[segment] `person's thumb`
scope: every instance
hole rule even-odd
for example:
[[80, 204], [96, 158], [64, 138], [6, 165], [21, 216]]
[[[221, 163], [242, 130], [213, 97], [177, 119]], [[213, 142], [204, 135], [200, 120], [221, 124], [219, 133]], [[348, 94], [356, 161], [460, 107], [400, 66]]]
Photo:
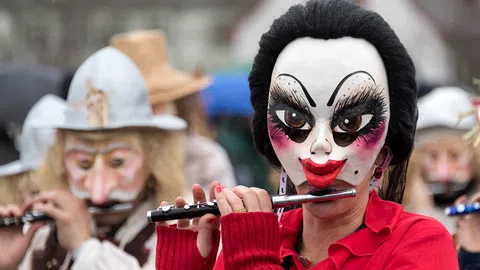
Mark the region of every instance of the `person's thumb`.
[[216, 223], [218, 223], [218, 217], [210, 214], [204, 216], [200, 219], [198, 224], [199, 230], [197, 237], [197, 246], [200, 254], [203, 258], [207, 258], [209, 256], [212, 249], [212, 234], [213, 230], [219, 229]]

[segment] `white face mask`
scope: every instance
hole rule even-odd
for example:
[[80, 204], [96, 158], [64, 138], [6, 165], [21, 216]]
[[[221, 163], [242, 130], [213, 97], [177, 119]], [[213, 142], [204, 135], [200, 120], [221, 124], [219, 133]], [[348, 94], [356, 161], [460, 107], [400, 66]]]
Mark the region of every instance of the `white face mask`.
[[307, 38], [300, 38], [289, 44], [279, 56], [273, 70], [269, 96], [268, 113], [268, 128], [271, 142], [278, 158], [293, 182], [297, 186], [307, 181], [312, 185], [319, 188], [328, 187], [336, 178], [357, 187], [367, 176], [384, 144], [388, 128], [390, 115], [388, 83], [385, 68], [382, 60], [374, 46], [362, 39], [345, 38], [326, 40]]

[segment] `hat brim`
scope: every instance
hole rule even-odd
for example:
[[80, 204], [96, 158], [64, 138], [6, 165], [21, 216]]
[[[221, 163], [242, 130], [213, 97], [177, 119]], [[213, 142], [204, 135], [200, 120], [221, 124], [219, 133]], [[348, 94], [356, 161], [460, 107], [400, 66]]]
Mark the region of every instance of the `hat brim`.
[[63, 119], [44, 119], [31, 124], [38, 128], [52, 128], [57, 129], [80, 130], [86, 131], [109, 130], [133, 127], [140, 128], [150, 128], [175, 131], [178, 130], [182, 130], [186, 129], [187, 125], [186, 121], [176, 116], [170, 115], [154, 115], [151, 119], [147, 120], [141, 120], [121, 121], [105, 125], [106, 126], [85, 126], [80, 124], [72, 123], [68, 123]]
[[16, 161], [11, 162], [4, 165], [0, 166], [0, 176], [8, 176], [23, 173], [29, 171], [31, 168], [27, 166], [24, 165], [20, 160], [16, 160]]
[[149, 81], [147, 79], [147, 86], [149, 90], [149, 99], [151, 104], [155, 105], [177, 100], [184, 97], [204, 90], [210, 86], [214, 82], [214, 78], [207, 76], [203, 76], [201, 77], [197, 77], [185, 82], [179, 83], [177, 87], [173, 87], [167, 91], [163, 88], [166, 87], [156, 78]]

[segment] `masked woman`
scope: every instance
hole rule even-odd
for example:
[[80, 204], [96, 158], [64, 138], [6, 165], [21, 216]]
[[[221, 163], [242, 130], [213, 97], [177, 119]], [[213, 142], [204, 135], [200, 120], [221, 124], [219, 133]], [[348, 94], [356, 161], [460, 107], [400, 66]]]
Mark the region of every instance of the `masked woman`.
[[[305, 5], [294, 6], [274, 22], [269, 31], [262, 36], [259, 49], [250, 74], [251, 101], [254, 109], [253, 134], [257, 148], [273, 165], [284, 169], [297, 193], [304, 194], [320, 189], [357, 189], [356, 197], [317, 203], [307, 203], [298, 208], [284, 212], [279, 222], [274, 212], [268, 194], [262, 190], [239, 186], [232, 189], [224, 188], [217, 183], [212, 186], [210, 199], [215, 196], [222, 218], [206, 215], [190, 224], [184, 220], [179, 221], [176, 228], [157, 225], [157, 269], [427, 269], [459, 269], [452, 237], [440, 223], [430, 218], [403, 211], [401, 204], [408, 159], [412, 150], [417, 117], [415, 71], [412, 61], [404, 47], [388, 24], [377, 14], [360, 8], [346, 1], [332, 1], [310, 1]], [[195, 201], [205, 201], [205, 196], [199, 186], [193, 186]], [[222, 252], [216, 259], [220, 235], [218, 227], [221, 223]], [[186, 203], [178, 197], [175, 204], [180, 207]]]

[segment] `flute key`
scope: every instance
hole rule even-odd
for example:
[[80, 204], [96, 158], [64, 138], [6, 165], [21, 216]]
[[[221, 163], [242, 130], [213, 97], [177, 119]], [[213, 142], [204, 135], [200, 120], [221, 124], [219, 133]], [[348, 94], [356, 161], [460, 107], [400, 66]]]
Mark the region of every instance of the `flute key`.
[[177, 208], [169, 206], [168, 208], [161, 207], [161, 208], [157, 210], [147, 211], [147, 218], [149, 222], [158, 222], [188, 218], [188, 219], [200, 217], [209, 214], [220, 215], [219, 210], [215, 202], [207, 202], [209, 203], [193, 205], [194, 207], [192, 209], [190, 204], [187, 208], [187, 205], [181, 208]]

